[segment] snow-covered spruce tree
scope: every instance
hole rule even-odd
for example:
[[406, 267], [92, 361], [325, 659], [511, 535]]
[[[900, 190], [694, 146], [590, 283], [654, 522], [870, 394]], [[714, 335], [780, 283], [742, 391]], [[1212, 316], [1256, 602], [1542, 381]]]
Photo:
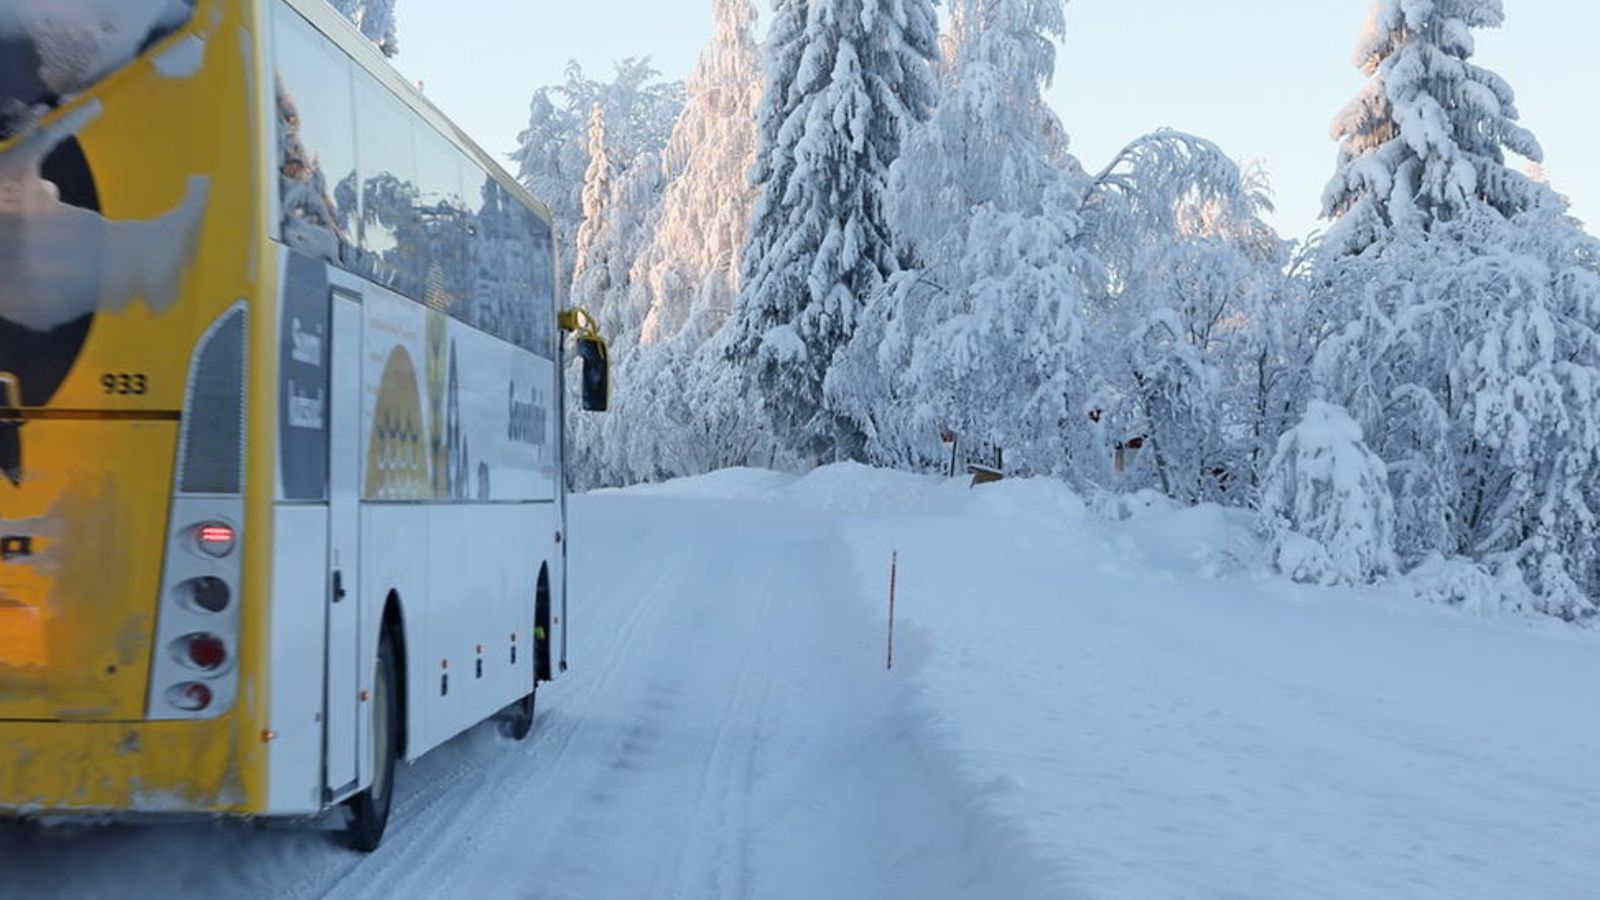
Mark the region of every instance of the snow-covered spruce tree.
[[730, 360], [754, 370], [776, 432], [793, 451], [809, 458], [849, 458], [861, 455], [862, 436], [853, 423], [825, 408], [822, 385], [837, 352], [854, 333], [862, 305], [903, 264], [896, 252], [885, 209], [889, 167], [899, 155], [906, 127], [927, 117], [936, 93], [930, 62], [935, 55], [937, 27], [932, 0], [777, 0], [768, 48], [768, 86], [758, 111], [758, 152], [751, 178], [760, 191], [742, 261], [743, 282], [735, 313]]
[[1324, 196], [1325, 214], [1336, 222], [1326, 241], [1334, 250], [1354, 254], [1384, 240], [1393, 228], [1429, 231], [1436, 223], [1452, 221], [1470, 210], [1486, 205], [1507, 218], [1544, 200], [1544, 193], [1530, 179], [1506, 166], [1506, 151], [1539, 161], [1543, 153], [1535, 137], [1519, 123], [1513, 90], [1500, 76], [1471, 62], [1475, 49], [1474, 29], [1500, 27], [1505, 19], [1501, 0], [1378, 0], [1356, 55], [1356, 63], [1370, 78], [1362, 93], [1334, 120], [1333, 137], [1341, 142], [1339, 167]]
[[[613, 270], [611, 254], [615, 248], [610, 208], [613, 198], [615, 173], [606, 139], [604, 111], [598, 102], [593, 105], [585, 131], [587, 164], [581, 190], [582, 215], [576, 238], [569, 296], [572, 305], [586, 309], [600, 317], [607, 317], [613, 285]], [[581, 379], [568, 377], [568, 429], [570, 434], [568, 466], [577, 484], [586, 485], [602, 482], [605, 469], [605, 447], [599, 439], [602, 424], [583, 414], [574, 394], [574, 387]], [[576, 375], [579, 361], [569, 361], [570, 376]]]
[[712, 0], [716, 31], [685, 83], [686, 103], [663, 154], [667, 187], [662, 202], [661, 223], [637, 263], [634, 281], [646, 294], [648, 312], [641, 339], [645, 344], [670, 339], [692, 323], [697, 344], [723, 325], [731, 312], [739, 281], [739, 255], [745, 243], [755, 194], [746, 177], [756, 157], [755, 110], [763, 90], [760, 55], [753, 32], [757, 14], [752, 0]]
[[615, 169], [607, 146], [603, 108], [597, 102], [592, 108], [586, 129], [588, 163], [582, 183], [582, 219], [576, 235], [572, 298], [577, 304], [596, 303], [611, 286], [609, 249], [600, 238], [607, 225], [606, 213], [614, 192]]
[[1080, 212], [1088, 180], [1066, 152], [1063, 128], [1042, 97], [1054, 73], [1055, 43], [1064, 33], [1063, 0], [957, 0], [943, 44], [940, 104], [929, 121], [911, 129], [904, 152], [891, 169], [890, 225], [911, 268], [896, 274], [872, 298], [859, 330], [826, 382], [830, 407], [853, 420], [866, 436], [872, 457], [896, 465], [921, 466], [941, 457], [940, 432], [952, 428], [966, 441], [1002, 445], [1011, 465], [1036, 472], [1067, 472], [1075, 401], [1082, 398], [1077, 370], [1086, 282], [1097, 267], [1082, 248]]
[[1312, 400], [1301, 422], [1282, 437], [1267, 474], [1260, 506], [1261, 523], [1271, 542], [1276, 566], [1295, 580], [1328, 584], [1362, 584], [1393, 571], [1396, 565], [1393, 549], [1394, 512], [1384, 463], [1364, 444], [1360, 427], [1341, 407]]
[[398, 55], [399, 47], [396, 33], [395, 10], [395, 0], [330, 0], [332, 5], [358, 27], [365, 36], [375, 44], [387, 56], [392, 57]]
[[1571, 620], [1591, 619], [1600, 607], [1600, 556], [1592, 539], [1600, 505], [1600, 256], [1551, 191], [1505, 164], [1507, 151], [1539, 159], [1539, 145], [1517, 121], [1512, 91], [1501, 79], [1470, 62], [1473, 29], [1502, 23], [1499, 0], [1384, 0], [1373, 19], [1362, 52], [1373, 82], [1335, 127], [1344, 140], [1340, 166], [1327, 194], [1331, 251], [1314, 275], [1312, 303], [1340, 314], [1342, 321], [1316, 357], [1320, 391], [1349, 409], [1388, 468], [1397, 512], [1398, 551], [1408, 566], [1437, 554], [1475, 559], [1501, 577], [1516, 572], [1539, 610]]
[[637, 261], [659, 218], [664, 183], [659, 156], [648, 152], [625, 169], [619, 166], [610, 141], [610, 127], [599, 104], [595, 105], [587, 131], [589, 162], [582, 191], [584, 216], [577, 233], [571, 295], [574, 303], [594, 313], [603, 333], [614, 343], [613, 356], [627, 353], [637, 346], [647, 308], [633, 280]]
[[[584, 186], [584, 219], [579, 228], [571, 295], [573, 303], [592, 312], [610, 343], [613, 384], [626, 383], [639, 349], [640, 336], [647, 309], [633, 279], [635, 263], [659, 220], [664, 183], [658, 154], [647, 152], [621, 170], [610, 142], [611, 129], [598, 103], [590, 127], [589, 165]], [[574, 442], [584, 444], [593, 456], [576, 458], [575, 480], [586, 485], [623, 483], [638, 478], [626, 455], [637, 443], [634, 433], [650, 434], [659, 424], [652, 416], [621, 408], [631, 395], [622, 390], [614, 414], [598, 416], [582, 413], [574, 396], [569, 405]], [[574, 393], [578, 381], [571, 378]]]
[[[632, 307], [644, 311], [636, 349], [621, 361], [616, 382], [617, 417], [631, 420], [624, 443], [607, 447], [631, 479], [670, 477], [748, 461], [749, 435], [761, 434], [754, 411], [737, 393], [737, 383], [707, 370], [703, 346], [728, 322], [739, 283], [739, 254], [744, 244], [755, 194], [746, 177], [754, 161], [756, 137], [753, 113], [761, 95], [760, 55], [752, 32], [756, 16], [752, 0], [713, 0], [716, 31], [686, 83], [687, 102], [664, 152], [665, 189], [658, 223], [631, 271]], [[713, 395], [726, 387], [734, 391], [728, 398]]]

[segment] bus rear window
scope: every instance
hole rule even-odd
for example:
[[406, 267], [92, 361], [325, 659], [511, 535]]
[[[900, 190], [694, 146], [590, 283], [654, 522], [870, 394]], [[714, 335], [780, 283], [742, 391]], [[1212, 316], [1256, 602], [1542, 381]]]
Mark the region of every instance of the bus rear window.
[[27, 123], [66, 98], [82, 92], [129, 63], [156, 42], [184, 25], [193, 14], [196, 0], [8, 0], [0, 6], [0, 140], [12, 136]]

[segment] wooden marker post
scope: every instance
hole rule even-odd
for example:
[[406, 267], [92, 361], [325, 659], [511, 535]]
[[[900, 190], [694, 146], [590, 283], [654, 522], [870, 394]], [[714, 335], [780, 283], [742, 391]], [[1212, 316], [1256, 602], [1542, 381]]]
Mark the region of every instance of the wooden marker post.
[[893, 666], [895, 609], [898, 551], [894, 551], [891, 558], [891, 567], [889, 583], [889, 612], [886, 668], [891, 671]]

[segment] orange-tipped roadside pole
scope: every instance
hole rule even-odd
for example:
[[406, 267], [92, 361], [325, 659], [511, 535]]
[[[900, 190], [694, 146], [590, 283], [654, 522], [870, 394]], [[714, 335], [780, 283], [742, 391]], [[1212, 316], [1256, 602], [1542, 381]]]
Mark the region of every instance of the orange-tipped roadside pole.
[[891, 567], [889, 583], [889, 613], [886, 669], [892, 670], [893, 664], [894, 642], [895, 600], [896, 592], [897, 568], [898, 551], [893, 551], [891, 559]]

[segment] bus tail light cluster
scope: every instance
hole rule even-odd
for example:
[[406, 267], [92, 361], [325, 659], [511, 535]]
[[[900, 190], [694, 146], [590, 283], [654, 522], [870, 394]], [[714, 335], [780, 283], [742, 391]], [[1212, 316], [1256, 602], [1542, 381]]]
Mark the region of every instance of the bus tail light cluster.
[[237, 697], [243, 543], [243, 470], [245, 389], [246, 311], [239, 303], [214, 322], [193, 353], [179, 439], [179, 448], [151, 673], [147, 718], [154, 720], [215, 718], [231, 710]]

